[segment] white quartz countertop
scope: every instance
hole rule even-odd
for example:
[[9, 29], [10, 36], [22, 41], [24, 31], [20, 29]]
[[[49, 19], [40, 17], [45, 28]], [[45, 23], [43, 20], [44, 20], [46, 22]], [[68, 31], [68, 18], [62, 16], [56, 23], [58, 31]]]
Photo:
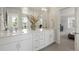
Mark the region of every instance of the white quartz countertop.
[[10, 32], [6, 31], [0, 32], [0, 38], [4, 37], [8, 37], [13, 36], [24, 34], [31, 32], [30, 30], [26, 30], [25, 32], [21, 31], [14, 32]]
[[[4, 31], [2, 32], [1, 30], [0, 34], [0, 38], [8, 37], [20, 35], [29, 33], [30, 31], [30, 33], [33, 32], [34, 32], [34, 30], [23, 30], [21, 31], [14, 32], [12, 33], [13, 32]], [[54, 29], [38, 29], [36, 30], [35, 31], [41, 31], [39, 32], [45, 31], [49, 31]]]

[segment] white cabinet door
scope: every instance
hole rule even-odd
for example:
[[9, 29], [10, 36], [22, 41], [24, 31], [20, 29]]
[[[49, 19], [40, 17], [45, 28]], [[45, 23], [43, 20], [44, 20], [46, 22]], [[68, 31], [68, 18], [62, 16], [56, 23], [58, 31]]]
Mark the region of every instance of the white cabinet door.
[[32, 51], [32, 34], [30, 32], [26, 34], [24, 34], [21, 36], [20, 37], [21, 41], [20, 39], [20, 50], [23, 51]]
[[40, 40], [39, 42], [40, 38], [39, 31], [36, 31], [32, 33], [32, 37], [33, 43], [33, 50], [39, 50], [40, 44]]
[[44, 48], [45, 46], [45, 40], [40, 40], [40, 49]]
[[40, 35], [39, 42], [40, 40], [40, 49], [45, 47], [45, 42], [44, 35], [44, 31], [43, 31], [39, 33]]
[[32, 51], [32, 39], [28, 39], [20, 41], [20, 50], [23, 51]]
[[55, 42], [54, 37], [54, 33], [55, 32], [51, 31], [49, 33], [49, 40], [50, 44], [54, 42]]
[[49, 39], [49, 31], [47, 31], [49, 30], [45, 31], [44, 38], [45, 36], [45, 44], [46, 46], [50, 44]]
[[55, 42], [54, 38], [54, 34], [53, 30], [49, 30], [45, 31], [44, 38], [45, 36], [45, 44], [46, 46], [53, 43], [54, 42]]
[[0, 45], [0, 51], [17, 51], [18, 50], [17, 47], [17, 42], [10, 42], [12, 43], [8, 43]]
[[35, 51], [40, 49], [40, 44], [39, 40], [33, 40], [33, 50]]

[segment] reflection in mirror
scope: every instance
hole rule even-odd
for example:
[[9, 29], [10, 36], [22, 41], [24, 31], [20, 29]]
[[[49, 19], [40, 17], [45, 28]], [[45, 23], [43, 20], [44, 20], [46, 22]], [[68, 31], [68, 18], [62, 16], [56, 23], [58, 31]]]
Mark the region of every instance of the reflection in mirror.
[[42, 7], [41, 10], [41, 14], [39, 19], [40, 21], [40, 27], [43, 28], [47, 28], [47, 24], [48, 16], [48, 8], [44, 7]]
[[19, 25], [18, 27], [19, 19], [17, 14], [9, 13], [8, 14], [8, 20], [7, 18], [8, 22], [7, 20], [8, 24], [8, 31], [11, 33], [16, 33], [18, 30]]
[[1, 7], [0, 10], [0, 33], [2, 29], [3, 30], [4, 30], [4, 26], [3, 15], [3, 11]]
[[35, 30], [40, 29], [41, 32], [43, 29], [47, 29], [48, 25], [48, 13], [49, 9], [46, 7], [21, 7], [23, 8], [19, 7], [21, 8], [17, 7], [3, 7], [5, 8], [1, 9], [3, 11], [0, 11], [0, 30], [1, 30], [0, 34], [3, 30], [4, 34], [7, 33], [5, 34], [10, 33], [12, 36], [14, 32], [14, 34], [21, 33], [26, 33], [30, 30]]
[[13, 29], [13, 33], [16, 33], [17, 31], [17, 18], [14, 16], [12, 16], [12, 21], [13, 27], [12, 25]]
[[29, 20], [27, 16], [22, 16], [22, 32], [27, 33], [27, 30], [30, 30], [30, 25]]
[[38, 18], [39, 21], [38, 22], [39, 26], [38, 24], [39, 28], [43, 28], [43, 22], [44, 20], [41, 14]]

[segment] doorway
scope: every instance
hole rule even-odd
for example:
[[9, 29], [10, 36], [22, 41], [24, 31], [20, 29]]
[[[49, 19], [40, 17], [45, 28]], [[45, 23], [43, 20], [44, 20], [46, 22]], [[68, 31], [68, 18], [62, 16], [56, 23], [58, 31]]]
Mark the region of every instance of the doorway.
[[69, 51], [74, 51], [75, 49], [75, 43], [74, 45], [75, 41], [75, 31], [76, 33], [75, 28], [75, 8], [71, 7], [67, 7], [69, 8], [64, 8], [60, 9], [60, 45], [64, 50]]

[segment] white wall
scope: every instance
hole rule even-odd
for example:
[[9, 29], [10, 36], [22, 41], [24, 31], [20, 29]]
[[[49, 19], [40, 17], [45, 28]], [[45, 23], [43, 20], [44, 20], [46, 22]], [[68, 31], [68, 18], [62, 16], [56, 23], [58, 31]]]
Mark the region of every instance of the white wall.
[[[55, 32], [55, 39], [58, 44], [60, 43], [60, 16], [59, 12], [60, 8], [56, 7], [58, 8], [55, 7], [53, 8], [49, 8], [51, 9], [50, 14], [50, 20], [52, 20], [53, 22], [54, 23], [49, 23], [51, 26], [50, 27], [54, 26], [53, 27], [53, 28]], [[51, 21], [50, 21], [50, 22], [51, 22]]]

